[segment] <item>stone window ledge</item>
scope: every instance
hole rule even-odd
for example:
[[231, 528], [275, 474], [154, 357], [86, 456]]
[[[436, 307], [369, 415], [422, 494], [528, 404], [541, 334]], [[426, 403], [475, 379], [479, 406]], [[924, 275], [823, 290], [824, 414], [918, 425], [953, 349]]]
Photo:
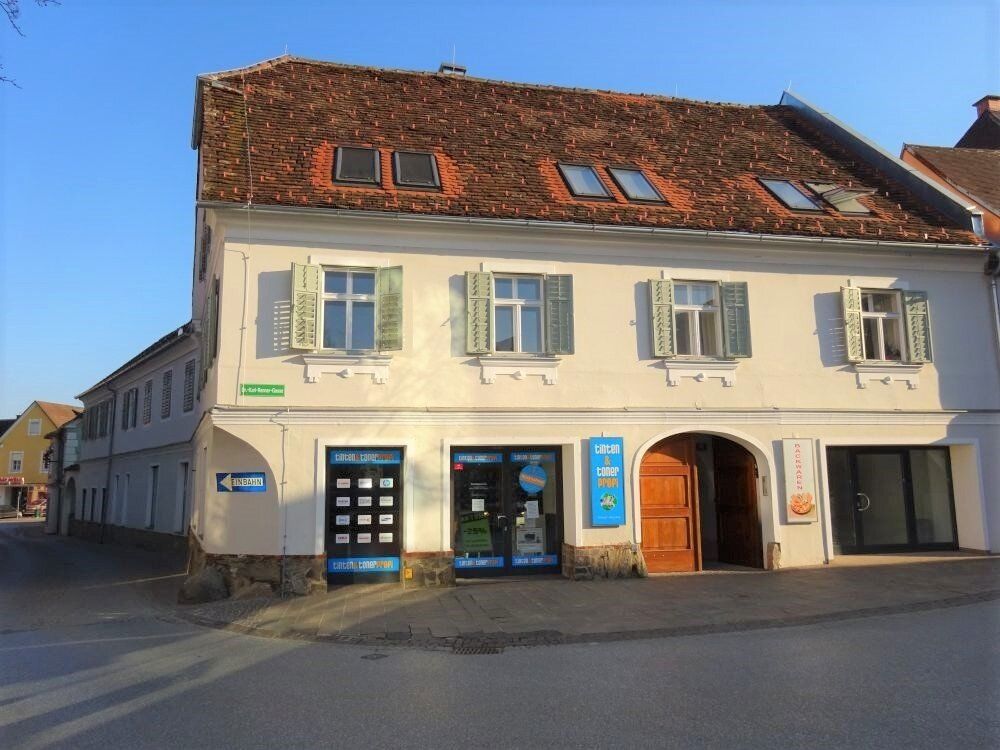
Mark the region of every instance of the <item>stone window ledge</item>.
[[691, 360], [669, 359], [664, 361], [667, 377], [667, 385], [672, 386], [679, 386], [681, 378], [690, 378], [698, 382], [703, 382], [711, 378], [721, 379], [723, 387], [733, 387], [736, 382], [736, 370], [739, 363], [735, 360]]
[[305, 379], [308, 384], [318, 382], [323, 375], [334, 375], [344, 378], [349, 378], [359, 375], [369, 375], [373, 383], [380, 385], [385, 384], [389, 378], [389, 368], [392, 360], [392, 356], [374, 353], [357, 355], [337, 353], [338, 354], [317, 354], [303, 355], [302, 359], [305, 365]]
[[510, 376], [517, 380], [523, 380], [530, 376], [541, 376], [545, 385], [555, 385], [558, 380], [558, 369], [561, 359], [557, 357], [548, 356], [500, 355], [484, 355], [478, 357], [478, 362], [481, 368], [481, 379], [484, 384], [494, 384], [497, 376], [504, 375]]
[[856, 375], [857, 387], [861, 389], [867, 388], [869, 383], [875, 381], [890, 385], [895, 381], [906, 382], [909, 390], [913, 390], [919, 388], [919, 374], [922, 369], [923, 364], [885, 363], [868, 362], [870, 363], [856, 363], [852, 368]]

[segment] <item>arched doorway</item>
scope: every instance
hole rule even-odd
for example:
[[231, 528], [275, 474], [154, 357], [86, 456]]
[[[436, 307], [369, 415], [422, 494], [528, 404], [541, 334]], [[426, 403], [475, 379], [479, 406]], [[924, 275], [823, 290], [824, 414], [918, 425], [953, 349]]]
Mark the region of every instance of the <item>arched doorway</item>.
[[642, 550], [650, 573], [696, 571], [717, 563], [763, 568], [763, 546], [757, 490], [757, 465], [753, 455], [744, 447], [723, 437], [698, 433], [686, 433], [664, 439], [648, 449], [642, 458], [639, 474]]

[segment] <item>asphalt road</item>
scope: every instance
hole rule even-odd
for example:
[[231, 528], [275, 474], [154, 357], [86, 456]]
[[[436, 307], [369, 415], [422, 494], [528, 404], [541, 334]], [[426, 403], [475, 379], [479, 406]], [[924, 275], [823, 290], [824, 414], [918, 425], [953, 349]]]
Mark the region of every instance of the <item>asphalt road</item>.
[[0, 523], [0, 748], [147, 748], [532, 747], [765, 747], [994, 748], [1000, 746], [1000, 610], [997, 602], [802, 627], [627, 642], [517, 649], [489, 656], [462, 656], [449, 653], [270, 640], [197, 627], [173, 618], [168, 594], [176, 587], [176, 566], [156, 558], [72, 540], [45, 538], [27, 523]]

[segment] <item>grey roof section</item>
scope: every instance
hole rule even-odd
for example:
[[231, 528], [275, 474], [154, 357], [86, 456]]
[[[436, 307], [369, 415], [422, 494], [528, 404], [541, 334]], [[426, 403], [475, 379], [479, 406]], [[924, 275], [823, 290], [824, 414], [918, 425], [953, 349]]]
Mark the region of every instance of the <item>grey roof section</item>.
[[[904, 185], [923, 201], [963, 227], [981, 234], [981, 213], [968, 200], [938, 184], [841, 121], [795, 94], [785, 90], [779, 103], [793, 108], [825, 134], [844, 144], [888, 176]], [[974, 216], [980, 217], [980, 222], [973, 221]]]

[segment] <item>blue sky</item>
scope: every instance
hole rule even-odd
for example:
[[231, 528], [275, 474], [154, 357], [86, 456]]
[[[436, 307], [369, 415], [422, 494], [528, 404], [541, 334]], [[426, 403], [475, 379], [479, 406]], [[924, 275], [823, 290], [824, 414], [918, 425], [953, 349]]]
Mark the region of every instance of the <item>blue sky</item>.
[[70, 0], [43, 9], [23, 0], [23, 39], [0, 27], [0, 54], [7, 73], [22, 87], [0, 86], [0, 417], [13, 416], [34, 399], [72, 402], [72, 397], [189, 317], [195, 162], [189, 143], [195, 75], [253, 63], [288, 51], [299, 56], [379, 66], [433, 70], [455, 50], [472, 75], [510, 80], [657, 93], [714, 101], [775, 104], [786, 85], [898, 154], [902, 142], [952, 145], [972, 122], [974, 100], [1000, 90], [1000, 0], [923, 2], [774, 0], [770, 2], [488, 2], [165, 2]]

